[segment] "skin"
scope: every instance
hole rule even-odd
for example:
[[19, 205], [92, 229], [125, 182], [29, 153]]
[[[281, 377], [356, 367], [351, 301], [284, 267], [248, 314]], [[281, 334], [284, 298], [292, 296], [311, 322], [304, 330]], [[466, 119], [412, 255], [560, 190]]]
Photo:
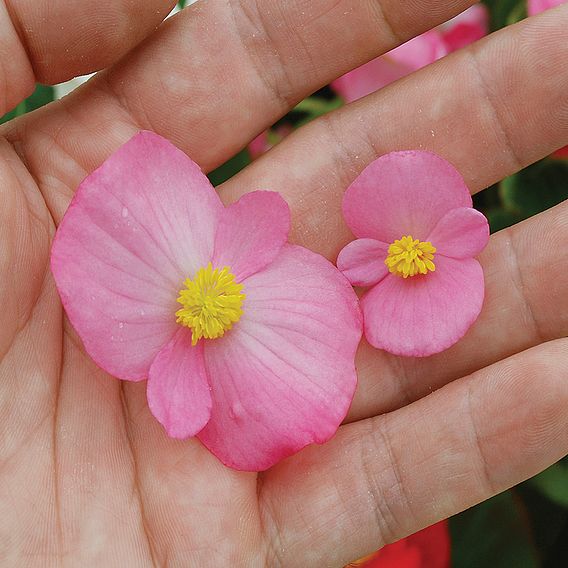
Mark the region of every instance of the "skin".
[[[400, 359], [362, 345], [358, 358], [360, 384], [348, 419], [330, 443], [309, 448], [262, 474], [241, 473], [225, 468], [195, 440], [170, 441], [146, 408], [145, 384], [122, 383], [101, 372], [88, 357], [65, 318], [47, 265], [51, 239], [78, 183], [140, 128], [152, 129], [172, 140], [208, 171], [225, 160], [305, 96], [345, 72], [466, 9], [472, 2], [459, 0], [399, 0], [200, 1], [153, 31], [174, 2], [114, 0], [94, 3], [54, 2], [37, 1], [10, 3], [1, 16], [0, 112], [10, 108], [33, 89], [34, 77], [50, 83], [107, 65], [108, 69], [71, 96], [3, 126], [0, 132], [0, 306], [0, 563], [4, 566], [339, 566], [475, 504], [535, 474], [565, 455], [568, 448], [568, 270], [568, 207], [566, 203], [494, 236], [481, 258], [487, 281], [487, 299], [480, 319], [460, 343], [443, 354], [423, 360]], [[333, 258], [350, 237], [340, 215], [341, 193], [372, 158], [394, 149], [429, 148], [452, 162], [463, 174], [474, 193], [568, 143], [568, 43], [562, 40], [568, 27], [568, 5], [509, 28], [299, 130], [220, 189], [226, 202], [256, 188], [279, 190], [292, 206], [293, 240]], [[83, 14], [67, 35], [59, 30]]]

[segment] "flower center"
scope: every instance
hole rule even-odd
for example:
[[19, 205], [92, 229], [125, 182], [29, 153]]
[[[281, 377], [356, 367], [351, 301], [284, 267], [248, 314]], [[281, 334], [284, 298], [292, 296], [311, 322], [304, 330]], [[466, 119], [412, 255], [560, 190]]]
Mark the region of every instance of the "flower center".
[[242, 305], [246, 296], [242, 291], [243, 285], [237, 283], [229, 267], [213, 269], [210, 262], [206, 267], [198, 270], [193, 280], [187, 278], [184, 283], [185, 288], [180, 291], [177, 300], [183, 307], [174, 313], [177, 317], [176, 322], [184, 326], [192, 329], [192, 345], [196, 345], [200, 338], [213, 339], [220, 337], [238, 321], [242, 315]]
[[436, 249], [431, 242], [423, 242], [409, 235], [403, 236], [400, 240], [396, 240], [389, 246], [388, 253], [385, 263], [388, 267], [390, 272], [404, 278], [412, 277], [418, 274], [426, 274], [430, 271], [435, 271], [435, 266], [433, 262], [434, 256]]

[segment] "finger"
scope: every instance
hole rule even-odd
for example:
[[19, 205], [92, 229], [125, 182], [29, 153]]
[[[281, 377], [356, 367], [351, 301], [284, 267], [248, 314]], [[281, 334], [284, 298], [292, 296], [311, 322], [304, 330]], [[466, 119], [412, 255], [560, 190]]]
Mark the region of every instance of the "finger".
[[225, 198], [231, 201], [243, 193], [261, 187], [281, 191], [293, 209], [293, 233], [295, 241], [334, 259], [339, 251], [352, 237], [342, 219], [340, 208], [344, 190], [373, 159], [392, 150], [415, 148], [431, 150], [451, 161], [464, 176], [472, 192], [476, 192], [550, 153], [568, 142], [568, 70], [565, 64], [568, 54], [568, 42], [563, 41], [568, 25], [568, 4], [512, 26], [407, 77], [366, 98], [349, 105], [302, 128], [225, 185]]
[[[148, 535], [157, 565], [188, 566], [226, 566], [228, 558], [240, 558], [231, 565], [249, 566], [245, 558], [248, 551], [260, 549], [262, 531], [257, 520], [256, 474], [244, 473], [227, 468], [196, 439], [176, 440], [166, 436], [163, 429], [148, 409], [145, 383], [123, 383], [122, 388], [125, 395], [126, 425], [134, 459], [137, 465], [137, 482], [142, 500]], [[206, 542], [220, 543], [214, 550], [202, 544]]]
[[0, 8], [0, 56], [2, 63], [0, 74], [3, 86], [0, 90], [0, 116], [17, 105], [19, 101], [33, 92], [34, 84], [33, 70], [28, 60], [26, 52], [14, 27], [5, 3], [1, 3]]
[[4, 140], [0, 138], [0, 242], [0, 306], [2, 306], [2, 324], [0, 328], [0, 362], [11, 347], [16, 336], [26, 325], [40, 295], [45, 288], [45, 276], [48, 264], [49, 240], [55, 230], [42, 199], [28, 173], [11, 146]]
[[261, 496], [267, 533], [272, 539], [274, 555], [281, 565], [293, 565], [295, 559], [308, 555], [303, 566], [340, 565], [476, 504], [537, 473], [563, 456], [568, 450], [568, 418], [565, 411], [568, 400], [568, 339], [549, 343], [522, 353], [453, 383], [424, 399], [391, 414], [343, 427], [335, 439], [324, 447], [313, 447], [291, 460], [287, 460], [264, 477]]
[[[232, 200], [241, 193], [260, 186], [280, 190], [291, 204], [294, 212], [294, 239], [334, 259], [338, 251], [350, 238], [339, 211], [342, 192], [362, 168], [377, 155], [396, 148], [427, 147], [447, 157], [465, 174], [473, 191], [480, 189], [568, 141], [568, 100], [565, 86], [568, 81], [562, 62], [567, 54], [566, 44], [555, 40], [568, 23], [568, 9], [547, 14], [489, 38], [474, 54], [460, 53], [405, 80], [300, 131], [224, 186], [226, 200]], [[444, 354], [427, 360], [405, 360], [361, 346], [358, 361], [360, 384], [349, 419], [357, 419], [396, 408], [419, 397], [449, 381], [547, 339], [566, 335], [566, 321], [561, 310], [556, 310], [541, 292], [551, 286], [564, 298], [564, 276], [554, 278], [555, 270], [538, 271], [548, 263], [557, 266], [543, 242], [541, 221], [529, 221], [530, 230], [516, 229], [494, 238], [483, 258], [486, 270], [488, 292], [484, 311], [479, 322], [461, 344]], [[496, 85], [491, 102], [479, 90], [478, 69], [470, 63], [473, 56], [483, 62], [487, 84]], [[417, 92], [426, 93], [417, 114], [409, 117], [409, 109]], [[523, 265], [516, 274], [508, 236], [517, 248]], [[562, 219], [557, 211], [551, 234], [565, 231]], [[542, 154], [538, 157], [524, 142], [528, 138]], [[537, 306], [550, 313], [547, 321], [540, 317]], [[538, 323], [534, 324], [529, 306], [533, 306]], [[525, 120], [508, 121], [509, 113]], [[539, 80], [535, 80], [534, 67], [539, 67]], [[511, 70], [510, 60], [515, 61], [516, 71]], [[446, 134], [433, 138], [431, 132]]]
[[[291, 2], [245, 0], [241, 2], [220, 2], [201, 0], [167, 21], [161, 29], [116, 67], [100, 76], [79, 93], [74, 93], [65, 101], [19, 121], [19, 127], [8, 126], [10, 139], [17, 139], [29, 165], [36, 173], [49, 172], [49, 185], [57, 185], [59, 193], [67, 193], [80, 182], [82, 173], [94, 169], [119, 145], [141, 128], [147, 128], [165, 136], [184, 150], [207, 171], [227, 159], [306, 96], [348, 70], [394, 47], [402, 41], [440, 23], [473, 4], [472, 0], [423, 0], [404, 4], [393, 0], [352, 2], [348, 0], [318, 0]], [[53, 150], [47, 155], [43, 149], [47, 144]]]
[[464, 338], [452, 348], [438, 355], [421, 359], [396, 357], [363, 344], [360, 349], [357, 362], [359, 385], [348, 420], [353, 421], [393, 410], [414, 401], [451, 381], [543, 342], [568, 336], [568, 274], [564, 267], [568, 265], [568, 249], [553, 243], [568, 243], [568, 201], [516, 226], [493, 235], [489, 246], [480, 258], [486, 278], [486, 297], [480, 317]]
[[[503, 97], [515, 116], [526, 112], [531, 120], [517, 121], [507, 138], [503, 136], [498, 115], [493, 109], [485, 109], [486, 97], [476, 104], [478, 86], [465, 90], [471, 68], [467, 55], [457, 55], [446, 64], [440, 64], [403, 82], [386, 98], [379, 94], [362, 102], [361, 107], [373, 116], [376, 98], [388, 114], [390, 101], [400, 89], [402, 98], [408, 101], [424, 83], [446, 87], [437, 93], [431, 88], [431, 96], [435, 103], [423, 104], [421, 114], [430, 114], [429, 122], [413, 130], [414, 116], [407, 125], [408, 113], [400, 109], [385, 124], [383, 132], [387, 141], [403, 132], [407, 142], [394, 142], [407, 147], [423, 145], [422, 139], [432, 136], [428, 127], [448, 133], [441, 145], [433, 148], [441, 153], [453, 152], [462, 144], [469, 148], [454, 159], [457, 166], [467, 172], [470, 184], [474, 191], [516, 169], [515, 161], [505, 162], [491, 159], [505, 154], [509, 145], [524, 137], [533, 140], [544, 156], [554, 146], [542, 138], [543, 130], [557, 140], [566, 135], [567, 123], [561, 119], [566, 108], [566, 74], [558, 63], [565, 58], [566, 45], [554, 40], [566, 23], [566, 10], [551, 19], [546, 15], [496, 35], [485, 43], [476, 57], [485, 61], [488, 69], [493, 69], [489, 82], [494, 81], [499, 88], [493, 95], [496, 106]], [[374, 135], [375, 123], [371, 121], [371, 130], [361, 121], [355, 121], [361, 128], [357, 131], [348, 123], [355, 107], [345, 109], [341, 132], [347, 143], [329, 136], [329, 124], [334, 118], [306, 129], [308, 134], [298, 133], [242, 175], [225, 185], [229, 200], [239, 192], [264, 187], [279, 189], [293, 205], [295, 216], [295, 239], [332, 257], [348, 237], [338, 210], [339, 196], [359, 168], [366, 164], [337, 153], [336, 147], [357, 149], [357, 134], [364, 130], [364, 139]], [[448, 364], [444, 356], [437, 360], [439, 365], [430, 369], [426, 380], [422, 371], [402, 366], [397, 359], [377, 354], [375, 359], [360, 358], [361, 387], [353, 407], [351, 418], [357, 418], [398, 406], [449, 380], [534, 344], [531, 327], [515, 325], [511, 316], [513, 332], [493, 343], [482, 353], [475, 349], [458, 358], [463, 362], [463, 370]], [[48, 171], [49, 179], [63, 179], [67, 186], [72, 187], [72, 178], [84, 177], [88, 168], [80, 168], [67, 156], [64, 173]], [[43, 138], [29, 158], [49, 163], [44, 148], [53, 149]], [[461, 102], [456, 106], [454, 92], [461, 92], [469, 107], [481, 105], [470, 120]], [[558, 310], [550, 318], [550, 338], [557, 337], [562, 325]], [[525, 55], [517, 63], [519, 79], [510, 69], [509, 61], [517, 51]], [[70, 132], [70, 147], [81, 148], [79, 128]], [[509, 91], [504, 88], [500, 77], [503, 73], [514, 78]], [[376, 146], [375, 150], [368, 148], [366, 160], [387, 149]], [[539, 99], [538, 108], [527, 111], [526, 103]], [[60, 202], [59, 212], [63, 213], [71, 190]], [[483, 336], [486, 316], [482, 314], [482, 320], [476, 328]], [[330, 150], [331, 160], [318, 149], [326, 144]], [[538, 66], [542, 72], [538, 82], [534, 80], [533, 69]], [[439, 116], [436, 109], [447, 105], [450, 111]], [[104, 132], [117, 128], [110, 119]], [[315, 130], [316, 143], [312, 144], [308, 135]], [[306, 186], [319, 189], [304, 195]], [[463, 121], [470, 132], [458, 130]], [[492, 340], [490, 335], [481, 345], [487, 346]], [[408, 394], [403, 390], [408, 381]], [[306, 154], [312, 159], [304, 163]], [[451, 81], [455, 74], [457, 85]], [[477, 77], [473, 70], [474, 86]]]
[[33, 90], [35, 82], [55, 83], [108, 66], [133, 47], [147, 35], [164, 19], [175, 4], [175, 0], [154, 0], [142, 2], [104, 0], [97, 2], [79, 2], [75, 0], [12, 0], [0, 9], [0, 28], [2, 35], [0, 50], [3, 66], [0, 70], [0, 84], [4, 85], [5, 105], [0, 107], [0, 114], [8, 110]]

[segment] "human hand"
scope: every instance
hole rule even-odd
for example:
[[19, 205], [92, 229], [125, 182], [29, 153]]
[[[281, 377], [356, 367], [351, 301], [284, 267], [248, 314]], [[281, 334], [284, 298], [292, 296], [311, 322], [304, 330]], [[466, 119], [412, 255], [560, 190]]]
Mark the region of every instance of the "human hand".
[[[533, 475], [566, 454], [568, 427], [566, 272], [566, 203], [497, 235], [482, 256], [488, 293], [481, 318], [461, 342], [441, 355], [425, 359], [400, 359], [362, 345], [358, 359], [360, 385], [347, 421], [329, 444], [309, 448], [258, 476], [226, 469], [195, 440], [171, 441], [147, 410], [144, 385], [116, 382], [93, 364], [65, 319], [48, 266], [50, 241], [78, 183], [113, 151], [141, 128], [152, 129], [182, 148], [207, 171], [219, 165], [308, 94], [348, 70], [454, 15], [473, 3], [461, 0], [411, 3], [366, 1], [263, 2], [202, 0], [164, 24], [139, 47], [68, 98], [3, 126], [0, 153], [0, 264], [3, 325], [0, 331], [0, 515], [0, 558], [5, 565], [206, 566], [337, 566], [455, 513]], [[447, 158], [461, 171], [475, 192], [568, 143], [568, 107], [565, 32], [568, 16], [566, 5], [510, 28], [301, 129], [220, 189], [227, 202], [252, 189], [279, 190], [293, 208], [293, 240], [333, 259], [350, 237], [339, 213], [342, 191], [373, 158], [395, 149], [427, 148]], [[47, 20], [36, 2], [9, 4], [17, 32], [4, 34], [4, 109], [15, 104], [33, 88], [33, 78], [54, 82], [110, 64], [155, 27], [174, 2], [137, 3], [134, 17], [128, 1], [81, 7], [83, 18], [67, 36], [59, 31], [71, 18], [72, 2], [59, 0]]]

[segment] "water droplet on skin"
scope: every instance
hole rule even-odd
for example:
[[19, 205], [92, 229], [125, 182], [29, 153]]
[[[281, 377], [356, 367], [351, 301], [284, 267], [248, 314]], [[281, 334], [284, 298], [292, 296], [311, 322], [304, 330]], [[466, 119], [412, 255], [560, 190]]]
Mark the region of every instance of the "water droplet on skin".
[[128, 208], [124, 207], [123, 206], [121, 214], [122, 218], [127, 218], [129, 214]]

